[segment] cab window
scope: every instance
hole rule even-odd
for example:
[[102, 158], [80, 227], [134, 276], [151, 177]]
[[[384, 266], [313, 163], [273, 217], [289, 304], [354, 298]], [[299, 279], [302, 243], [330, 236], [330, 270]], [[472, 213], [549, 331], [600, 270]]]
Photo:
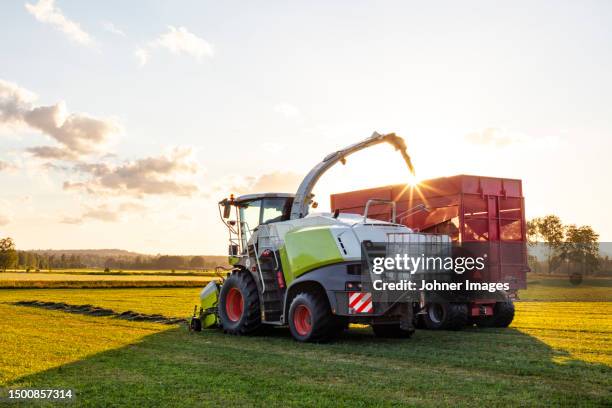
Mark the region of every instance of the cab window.
[[262, 210], [261, 223], [262, 224], [277, 222], [286, 220], [289, 218], [290, 210], [293, 199], [289, 198], [265, 198], [263, 201], [263, 206]]
[[248, 240], [255, 229], [259, 225], [261, 205], [262, 201], [260, 200], [255, 200], [247, 202], [240, 204], [240, 217], [241, 229], [243, 233], [245, 240], [248, 241]]

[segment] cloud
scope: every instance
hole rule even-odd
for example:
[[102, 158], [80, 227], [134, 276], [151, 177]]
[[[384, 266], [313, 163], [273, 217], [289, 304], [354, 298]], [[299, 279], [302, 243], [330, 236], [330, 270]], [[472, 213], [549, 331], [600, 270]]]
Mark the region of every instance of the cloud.
[[5, 200], [0, 199], [0, 226], [2, 226], [6, 225], [10, 223], [13, 217], [13, 215], [10, 207], [8, 202]]
[[300, 113], [299, 109], [293, 105], [286, 102], [282, 102], [274, 106], [274, 111], [286, 117], [287, 118], [292, 118], [297, 117], [301, 114]]
[[136, 57], [138, 61], [140, 66], [145, 66], [148, 61], [149, 56], [149, 52], [145, 49], [143, 48], [139, 48], [134, 52], [134, 56]]
[[486, 145], [498, 147], [503, 147], [514, 144], [526, 142], [529, 140], [526, 136], [521, 134], [510, 132], [506, 130], [498, 128], [486, 128], [480, 131], [476, 131], [465, 135], [465, 139], [468, 143], [480, 145]]
[[25, 9], [39, 21], [43, 23], [49, 24], [58, 29], [68, 36], [72, 40], [83, 45], [92, 45], [93, 41], [90, 35], [81, 29], [79, 24], [65, 17], [61, 10], [56, 6], [54, 0], [40, 0], [35, 4], [25, 3]]
[[15, 164], [5, 161], [0, 160], [0, 172], [5, 171], [9, 171], [16, 170], [17, 168], [17, 166]]
[[103, 21], [102, 24], [103, 28], [107, 31], [113, 34], [118, 35], [124, 37], [126, 36], [125, 32], [115, 26], [112, 22], [108, 21]]
[[142, 47], [137, 49], [134, 54], [141, 66], [145, 65], [148, 61], [151, 49], [163, 48], [174, 54], [181, 55], [186, 55], [194, 58], [200, 62], [207, 57], [213, 57], [214, 53], [213, 46], [208, 42], [202, 38], [192, 33], [186, 27], [180, 27], [168, 26], [168, 31], [162, 34], [156, 39], [148, 43], [146, 47]]
[[67, 113], [66, 105], [63, 101], [54, 105], [44, 106], [34, 106], [36, 96], [32, 93], [11, 82], [0, 80], [0, 126], [26, 126], [37, 130], [57, 141], [62, 146], [58, 147], [42, 146], [28, 149], [29, 152], [38, 157], [71, 160], [80, 156], [100, 151], [109, 142], [113, 135], [120, 133], [121, 128], [114, 120], [96, 118], [84, 113]]
[[0, 125], [15, 124], [22, 122], [23, 116], [23, 112], [28, 110], [37, 97], [35, 94], [21, 87], [14, 83], [6, 81], [0, 79]]
[[292, 172], [276, 171], [274, 172], [268, 173], [255, 177], [240, 178], [234, 181], [233, 185], [230, 187], [231, 191], [241, 194], [273, 192], [288, 193], [294, 193], [297, 189], [303, 178], [303, 176]]
[[59, 222], [66, 224], [81, 224], [88, 220], [95, 220], [105, 222], [117, 222], [122, 220], [129, 213], [146, 211], [147, 207], [141, 204], [132, 202], [124, 202], [114, 206], [107, 204], [103, 204], [92, 207], [87, 207], [80, 216], [75, 217], [73, 216], [67, 216], [62, 218]]
[[64, 148], [55, 147], [51, 146], [39, 146], [35, 147], [27, 148], [26, 151], [31, 154], [35, 157], [43, 159], [47, 159], [64, 160], [69, 161], [78, 159], [78, 155]]
[[72, 225], [80, 224], [83, 222], [83, 218], [81, 217], [74, 217], [66, 216], [61, 219], [60, 222], [64, 224], [74, 224]]
[[192, 160], [192, 150], [187, 148], [176, 148], [166, 155], [145, 158], [127, 162], [120, 165], [114, 165], [103, 163], [95, 163], [77, 164], [73, 169], [88, 177], [84, 180], [64, 182], [64, 190], [84, 190], [93, 194], [128, 195], [140, 197], [146, 195], [161, 195], [170, 194], [180, 196], [192, 196], [200, 190], [193, 178], [201, 170], [199, 165]]

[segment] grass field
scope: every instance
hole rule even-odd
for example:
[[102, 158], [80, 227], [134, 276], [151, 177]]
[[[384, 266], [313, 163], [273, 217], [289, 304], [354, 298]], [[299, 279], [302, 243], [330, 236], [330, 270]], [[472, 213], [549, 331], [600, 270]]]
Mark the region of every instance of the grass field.
[[164, 273], [160, 274], [150, 273], [94, 273], [72, 272], [55, 273], [43, 272], [0, 272], [0, 288], [75, 288], [79, 289], [86, 288], [143, 287], [201, 287], [214, 278], [209, 274], [198, 275], [194, 274], [172, 274]]
[[168, 406], [216, 405], [283, 406], [395, 406], [399, 405], [436, 406], [446, 405], [533, 406], [604, 406], [612, 404], [612, 302], [551, 302], [546, 296], [572, 298], [573, 289], [558, 289], [564, 283], [553, 280], [535, 284], [530, 295], [535, 301], [518, 301], [516, 318], [510, 329], [470, 329], [460, 332], [418, 331], [410, 340], [383, 340], [375, 338], [368, 327], [354, 327], [339, 341], [329, 344], [300, 344], [293, 341], [286, 329], [275, 329], [257, 337], [231, 337], [213, 329], [191, 335], [182, 324], [173, 326], [75, 314], [11, 304], [23, 300], [63, 302], [75, 305], [91, 304], [120, 312], [129, 311], [183, 318], [191, 312], [199, 291], [195, 288], [157, 289], [36, 289], [0, 290], [0, 385], [14, 387], [61, 387], [75, 389], [79, 406], [137, 405]]

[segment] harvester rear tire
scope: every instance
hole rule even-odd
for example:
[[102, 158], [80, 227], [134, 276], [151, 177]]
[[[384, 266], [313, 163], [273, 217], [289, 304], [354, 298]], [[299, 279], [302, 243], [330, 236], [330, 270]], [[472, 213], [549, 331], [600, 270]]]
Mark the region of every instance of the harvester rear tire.
[[428, 312], [423, 316], [427, 329], [434, 330], [460, 330], [468, 324], [469, 317], [467, 304], [462, 303], [437, 303], [428, 305]]
[[374, 333], [377, 337], [386, 338], [410, 338], [414, 332], [414, 330], [406, 330], [401, 328], [399, 324], [373, 324], [372, 327]]
[[[221, 326], [226, 333], [236, 335], [244, 335], [255, 332], [261, 327], [261, 316], [258, 292], [256, 284], [252, 276], [246, 271], [239, 271], [231, 274], [224, 282], [220, 291], [218, 313]], [[242, 306], [239, 313], [227, 303], [235, 300], [239, 293], [242, 300]]]
[[512, 301], [509, 300], [505, 302], [497, 302], [494, 307], [494, 311], [492, 316], [477, 318], [476, 321], [477, 326], [482, 327], [493, 327], [504, 328], [509, 326], [512, 322], [515, 314], [515, 310], [514, 305]]
[[327, 341], [335, 337], [340, 333], [342, 326], [337, 318], [332, 313], [326, 296], [321, 293], [301, 292], [294, 297], [290, 305], [288, 319], [289, 327], [292, 335], [297, 341], [304, 342], [322, 342]]

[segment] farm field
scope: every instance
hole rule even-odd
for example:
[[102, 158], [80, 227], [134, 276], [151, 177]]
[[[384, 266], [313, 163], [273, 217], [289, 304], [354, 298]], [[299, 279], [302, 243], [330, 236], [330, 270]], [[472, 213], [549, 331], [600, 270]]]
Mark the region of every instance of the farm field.
[[171, 275], [158, 275], [154, 274], [138, 275], [104, 274], [70, 274], [48, 273], [27, 273], [8, 272], [4, 273], [0, 273], [0, 281], [15, 281], [19, 280], [24, 281], [103, 281], [150, 281], [154, 280], [157, 281], [161, 280], [176, 281], [186, 280], [207, 282], [211, 280], [210, 276], [181, 275], [177, 276]]
[[83, 273], [13, 272], [0, 272], [0, 289], [23, 288], [68, 288], [77, 289], [90, 288], [161, 287], [200, 287], [215, 278], [210, 275], [180, 274], [182, 275], [145, 273], [145, 274]]
[[[0, 387], [61, 387], [75, 389], [79, 406], [118, 405], [206, 405], [303, 406], [370, 405], [389, 406], [401, 404], [422, 406], [459, 405], [567, 405], [602, 406], [612, 403], [612, 302], [521, 301], [517, 303], [517, 316], [510, 329], [468, 329], [461, 332], [418, 331], [410, 340], [384, 340], [375, 338], [368, 327], [353, 327], [341, 340], [328, 344], [300, 344], [293, 341], [286, 329], [274, 329], [256, 337], [232, 337], [213, 329], [190, 335], [185, 326], [140, 322], [15, 305], [19, 301], [63, 302], [72, 305], [90, 305], [112, 309], [117, 312], [131, 311], [175, 317], [187, 317], [197, 301], [199, 288], [140, 288], [134, 289], [36, 289], [0, 290], [0, 348]], [[553, 294], [563, 293], [554, 285]]]

